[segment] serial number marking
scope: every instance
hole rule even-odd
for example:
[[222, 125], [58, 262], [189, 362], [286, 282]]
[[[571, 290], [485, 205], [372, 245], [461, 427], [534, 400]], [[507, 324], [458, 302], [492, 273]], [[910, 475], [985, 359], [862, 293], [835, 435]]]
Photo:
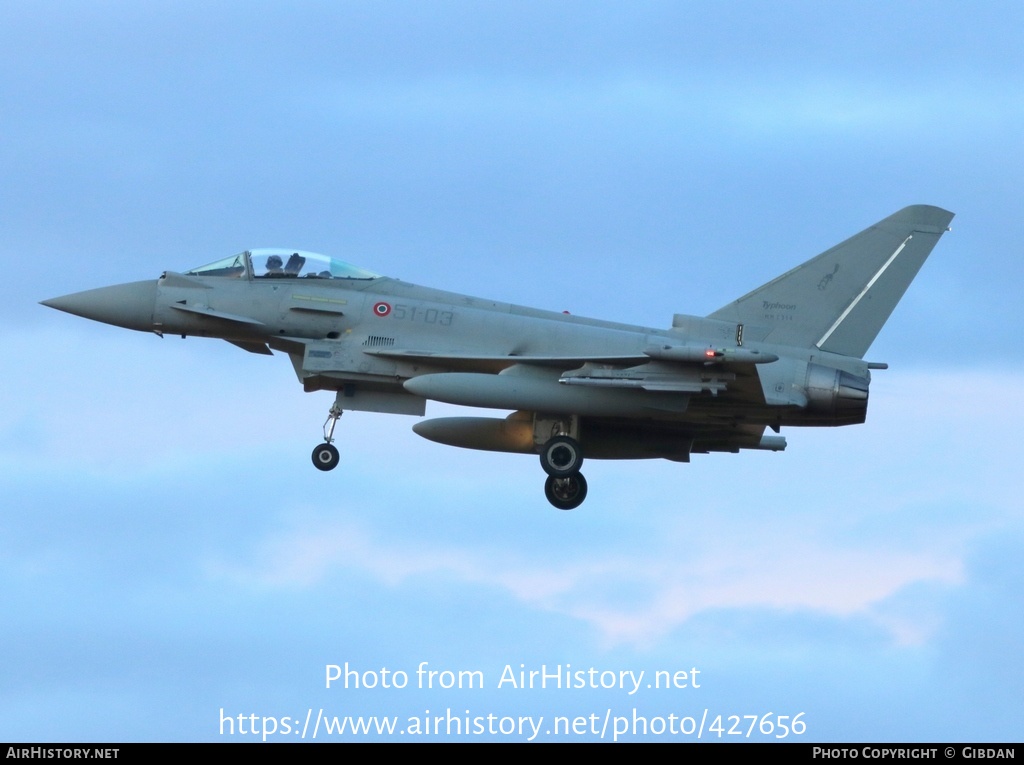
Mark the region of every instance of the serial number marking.
[[419, 321], [428, 324], [435, 324], [441, 326], [450, 326], [454, 318], [454, 312], [432, 308], [425, 308], [418, 306], [410, 306], [396, 303], [393, 310], [393, 317], [398, 320]]

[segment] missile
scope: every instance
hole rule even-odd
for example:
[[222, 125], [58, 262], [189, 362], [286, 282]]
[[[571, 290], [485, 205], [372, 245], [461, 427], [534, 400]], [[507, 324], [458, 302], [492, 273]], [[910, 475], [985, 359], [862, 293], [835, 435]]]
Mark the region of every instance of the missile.
[[630, 389], [602, 388], [559, 384], [557, 371], [540, 369], [499, 375], [476, 373], [445, 373], [422, 375], [405, 381], [404, 388], [417, 396], [456, 405], [540, 412], [571, 412], [582, 415], [632, 417], [650, 415], [655, 412], [685, 412], [690, 398], [684, 394], [655, 393]]
[[745, 445], [744, 448], [769, 451], [784, 451], [787, 444], [785, 436], [762, 436], [757, 445]]

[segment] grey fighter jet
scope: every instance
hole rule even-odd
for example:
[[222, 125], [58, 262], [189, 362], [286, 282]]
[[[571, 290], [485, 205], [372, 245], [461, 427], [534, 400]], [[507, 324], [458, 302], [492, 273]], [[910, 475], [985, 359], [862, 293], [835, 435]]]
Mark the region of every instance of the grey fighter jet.
[[546, 476], [545, 495], [553, 506], [567, 510], [581, 505], [588, 491], [581, 469], [584, 459], [662, 458], [685, 463], [696, 453], [785, 449], [781, 426], [845, 426], [865, 421], [871, 369], [887, 368], [862, 358], [954, 215], [937, 207], [919, 205], [906, 208], [705, 317], [675, 315], [669, 329], [654, 329], [534, 309], [408, 284], [321, 255], [295, 250], [255, 249], [180, 273], [167, 271], [157, 279], [101, 288], [43, 301], [44, 305], [105, 323], [153, 333], [221, 338], [251, 353], [272, 355], [272, 349], [287, 354], [305, 390], [336, 393], [312, 460], [316, 468], [327, 472], [340, 462], [333, 431], [344, 409], [423, 416], [427, 400], [513, 411], [506, 418], [454, 417], [422, 420], [412, 430], [431, 441], [467, 448], [537, 455]]

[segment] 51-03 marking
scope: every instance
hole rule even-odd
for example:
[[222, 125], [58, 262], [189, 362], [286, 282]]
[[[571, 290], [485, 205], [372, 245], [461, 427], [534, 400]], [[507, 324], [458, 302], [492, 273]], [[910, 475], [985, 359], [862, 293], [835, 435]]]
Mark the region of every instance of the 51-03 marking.
[[435, 308], [425, 308], [421, 306], [413, 306], [402, 304], [396, 304], [392, 306], [386, 303], [377, 303], [373, 309], [375, 314], [382, 317], [390, 315], [397, 320], [419, 321], [428, 324], [435, 324], [441, 326], [450, 326], [454, 318], [454, 312], [449, 310], [442, 310]]

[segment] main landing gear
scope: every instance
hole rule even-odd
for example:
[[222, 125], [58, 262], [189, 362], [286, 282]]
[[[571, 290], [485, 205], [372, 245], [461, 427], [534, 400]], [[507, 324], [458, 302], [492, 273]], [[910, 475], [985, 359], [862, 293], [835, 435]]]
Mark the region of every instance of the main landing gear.
[[[560, 510], [572, 510], [581, 505], [587, 497], [588, 483], [580, 471], [584, 460], [583, 450], [577, 438], [579, 430], [578, 420], [575, 416], [568, 420], [541, 419], [534, 416], [534, 444], [540, 442], [545, 436], [549, 436], [540, 449], [540, 463], [547, 476], [544, 487], [545, 496], [551, 505]], [[335, 428], [343, 413], [340, 403], [341, 393], [331, 407], [323, 427], [324, 441], [313, 449], [311, 457], [314, 466], [321, 471], [332, 471], [340, 462], [339, 450], [333, 445]]]
[[334, 469], [340, 462], [339, 450], [333, 445], [333, 435], [337, 422], [344, 413], [336, 401], [329, 410], [328, 417], [324, 424], [324, 443], [316, 445], [311, 455], [314, 466], [321, 471], [329, 471]]
[[567, 435], [557, 435], [548, 440], [541, 449], [540, 460], [542, 468], [548, 475], [544, 489], [546, 498], [556, 509], [569, 510], [576, 508], [585, 500], [587, 493], [587, 483], [580, 471], [583, 461], [583, 453], [579, 442]]
[[585, 500], [587, 493], [587, 483], [582, 473], [576, 473], [565, 477], [557, 478], [550, 476], [546, 479], [544, 489], [546, 498], [556, 508], [562, 510], [571, 510], [576, 508]]

